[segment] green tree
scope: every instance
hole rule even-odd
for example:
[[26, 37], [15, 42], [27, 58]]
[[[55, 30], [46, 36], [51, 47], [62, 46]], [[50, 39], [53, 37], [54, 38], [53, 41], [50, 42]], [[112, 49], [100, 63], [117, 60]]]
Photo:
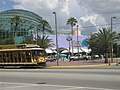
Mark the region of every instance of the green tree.
[[45, 20], [41, 20], [42, 27], [43, 31], [42, 29], [43, 33], [43, 37], [45, 34], [45, 26], [49, 25], [47, 24], [49, 23]]
[[113, 48], [114, 50], [114, 54], [118, 57], [120, 57], [120, 33], [118, 33], [118, 40], [115, 44], [114, 42]]
[[22, 40], [21, 44], [36, 44], [36, 41], [32, 39], [27, 39], [23, 41]]
[[92, 55], [99, 53], [98, 52], [97, 48], [98, 50], [97, 45], [96, 38], [97, 38], [96, 34], [92, 34], [90, 38], [89, 38], [87, 42], [88, 44], [88, 48], [92, 50], [91, 54], [92, 52]]
[[118, 41], [120, 41], [120, 33], [116, 34], [118, 35]]
[[72, 17], [67, 20], [67, 25], [70, 25], [71, 27], [71, 33], [73, 36], [73, 27], [76, 25], [77, 21], [74, 17]]
[[18, 28], [22, 22], [21, 18], [20, 17], [20, 16], [15, 15], [12, 19], [11, 17], [11, 21], [10, 21], [12, 26], [11, 27], [14, 31], [14, 37], [15, 37], [17, 33], [16, 33], [19, 28]]
[[12, 38], [4, 38], [6, 39], [1, 38], [0, 41], [0, 45], [5, 45], [14, 44], [14, 39]]
[[[70, 25], [71, 27], [71, 33], [73, 36], [73, 27], [76, 25], [77, 21], [74, 17], [72, 17], [67, 20], [67, 25]], [[72, 43], [72, 55], [73, 53], [73, 41]]]
[[40, 47], [45, 49], [51, 47], [55, 46], [54, 45], [52, 39], [49, 39], [48, 36], [41, 36], [43, 37], [39, 37], [37, 40], [37, 43]]
[[[98, 53], [105, 55], [105, 57], [108, 55], [106, 54], [111, 52], [111, 48], [112, 44], [113, 44], [117, 41], [115, 40], [118, 40], [118, 36], [115, 31], [113, 33], [110, 28], [104, 28], [100, 29], [98, 33], [94, 34], [94, 36], [89, 39], [88, 42], [89, 46], [95, 54], [97, 50], [97, 54]], [[105, 59], [105, 63], [108, 63], [108, 59], [106, 58]]]
[[46, 31], [52, 34], [53, 33], [55, 32], [53, 31], [52, 30], [52, 29], [48, 22], [46, 20], [42, 19], [39, 24], [37, 30], [37, 35], [39, 30], [40, 31], [42, 28], [42, 33], [44, 37], [45, 35], [45, 31]]

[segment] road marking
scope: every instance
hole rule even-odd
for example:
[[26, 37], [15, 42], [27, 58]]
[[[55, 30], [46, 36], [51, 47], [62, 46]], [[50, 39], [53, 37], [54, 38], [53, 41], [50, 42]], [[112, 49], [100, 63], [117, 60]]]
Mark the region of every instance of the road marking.
[[13, 84], [17, 85], [21, 85], [22, 86], [17, 86], [5, 87], [1, 88], [0, 86], [0, 90], [8, 88], [20, 88], [31, 87], [35, 86], [37, 87], [44, 86], [53, 87], [57, 87], [66, 88], [64, 89], [58, 89], [61, 90], [66, 90], [79, 89], [86, 89], [90, 90], [88, 89], [93, 90], [119, 90], [117, 89], [113, 89], [103, 88], [89, 87], [83, 87], [73, 86], [61, 85], [57, 85], [43, 84], [38, 84], [24, 83], [20, 83], [6, 82], [0, 82], [0, 84], [11, 84], [15, 85]]
[[88, 65], [76, 66], [51, 66], [45, 67], [49, 69], [51, 68], [55, 69], [53, 68], [79, 68], [86, 67], [90, 67], [103, 66], [108, 66], [105, 64], [99, 64], [95, 65]]
[[28, 87], [39, 86], [37, 84], [33, 84], [25, 83], [19, 83], [7, 82], [0, 82], [0, 84], [6, 84], [17, 85], [21, 85], [19, 86], [15, 86], [5, 87], [1, 88], [0, 86], [0, 90], [7, 89], [11, 88], [10, 89], [14, 88], [12, 89], [17, 88], [24, 88]]
[[102, 88], [90, 87], [84, 87], [72, 86], [60, 85], [53, 85], [45, 84], [41, 86], [48, 86], [59, 87], [63, 87], [67, 88], [68, 86], [68, 89], [61, 89], [59, 90], [64, 90], [77, 89], [81, 88], [86, 89], [88, 89], [95, 90], [93, 89], [98, 90], [117, 90], [119, 89], [114, 89]]
[[[61, 68], [59, 69], [68, 68], [80, 68], [91, 67], [104, 66], [109, 66], [106, 64], [96, 64], [92, 65], [87, 65], [75, 66], [51, 66], [45, 67], [49, 69], [54, 69], [59, 68], [57, 69]], [[111, 63], [111, 65], [115, 65], [115, 63]]]
[[59, 89], [62, 90], [74, 90], [78, 89], [83, 90], [81, 89], [90, 90], [117, 90], [115, 89], [110, 89], [100, 88], [88, 87], [73, 87], [75, 88], [71, 88]]
[[7, 89], [11, 89], [14, 88], [12, 89], [17, 88], [21, 88], [32, 87], [30, 85], [28, 86], [16, 86], [6, 87], [0, 88], [0, 90]]
[[62, 90], [69, 90], [80, 89], [85, 89], [82, 87], [73, 87], [75, 88], [71, 88], [59, 89]]

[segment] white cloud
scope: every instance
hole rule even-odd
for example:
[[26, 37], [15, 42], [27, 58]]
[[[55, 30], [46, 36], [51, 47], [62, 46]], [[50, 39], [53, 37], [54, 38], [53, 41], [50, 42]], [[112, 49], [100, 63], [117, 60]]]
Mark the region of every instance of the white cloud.
[[47, 1], [49, 0], [44, 0], [44, 6], [48, 6], [46, 7], [49, 8], [51, 10], [55, 9], [57, 7], [58, 1], [59, 0], [51, 0]]
[[36, 13], [41, 16], [48, 21], [53, 28], [54, 28], [54, 15], [52, 13], [54, 10], [57, 14], [58, 24], [58, 28], [62, 27], [63, 30], [63, 28], [67, 29], [66, 26], [67, 19], [70, 17], [74, 17], [78, 20], [79, 20], [81, 26], [84, 27], [92, 25], [96, 26], [98, 25], [102, 25], [107, 23], [110, 24], [110, 20], [112, 16], [116, 16], [118, 18], [112, 22], [114, 23], [118, 23], [120, 19], [119, 17], [120, 15], [120, 0], [10, 0], [16, 3], [15, 4], [13, 7], [16, 8], [22, 9], [29, 10]]
[[118, 13], [119, 10], [120, 12], [120, 0], [77, 0], [79, 5], [82, 7], [84, 7], [88, 9], [89, 11], [102, 14], [109, 13], [111, 13], [111, 15], [114, 11], [114, 13]]
[[94, 26], [98, 26], [101, 25], [106, 24], [106, 22], [104, 18], [100, 15], [96, 14], [90, 14], [92, 15], [87, 15], [82, 17], [79, 19], [81, 24], [85, 24], [83, 23], [90, 21], [90, 24], [91, 22]]
[[[112, 23], [111, 22], [110, 20], [112, 19], [110, 18], [114, 16], [117, 17], [116, 21], [115, 19], [113, 23], [118, 23], [120, 20], [120, 16], [119, 18], [120, 14], [120, 0], [77, 0], [78, 3], [80, 7], [87, 9], [88, 13], [89, 14], [83, 17], [84, 19], [85, 20], [81, 19], [84, 21], [86, 20], [87, 22], [89, 21], [88, 25], [89, 24], [91, 24], [91, 23], [96, 26], [97, 25], [103, 25], [107, 23], [108, 24]], [[120, 30], [115, 30], [118, 31]], [[119, 25], [118, 26], [119, 28]]]
[[56, 12], [58, 20], [58, 26], [61, 27], [66, 25], [66, 19], [67, 19], [69, 15], [69, 11], [68, 4], [69, 0], [11, 0], [17, 4], [13, 7], [16, 8], [23, 9], [32, 11], [36, 13], [48, 21], [49, 21], [50, 25], [54, 28], [54, 15], [51, 13], [54, 11]]

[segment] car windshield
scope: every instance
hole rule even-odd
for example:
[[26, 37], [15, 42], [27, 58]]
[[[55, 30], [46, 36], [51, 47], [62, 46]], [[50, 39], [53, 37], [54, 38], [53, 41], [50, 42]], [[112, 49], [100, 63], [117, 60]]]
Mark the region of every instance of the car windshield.
[[75, 56], [83, 56], [80, 54], [75, 54]]

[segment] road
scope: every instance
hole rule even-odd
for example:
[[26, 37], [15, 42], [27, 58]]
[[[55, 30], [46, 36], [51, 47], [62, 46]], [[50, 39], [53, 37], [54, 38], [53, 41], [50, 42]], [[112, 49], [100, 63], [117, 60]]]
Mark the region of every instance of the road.
[[[95, 69], [96, 68], [86, 69], [0, 69], [0, 90], [120, 90], [120, 66], [111, 66], [111, 68], [101, 68]], [[118, 67], [116, 68], [112, 68], [113, 67]]]

